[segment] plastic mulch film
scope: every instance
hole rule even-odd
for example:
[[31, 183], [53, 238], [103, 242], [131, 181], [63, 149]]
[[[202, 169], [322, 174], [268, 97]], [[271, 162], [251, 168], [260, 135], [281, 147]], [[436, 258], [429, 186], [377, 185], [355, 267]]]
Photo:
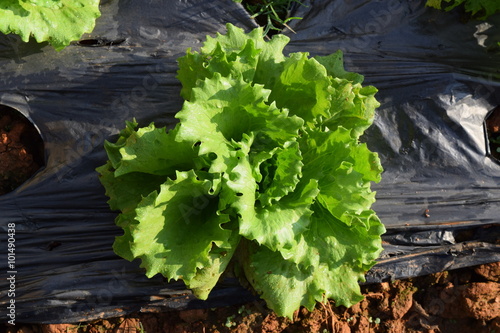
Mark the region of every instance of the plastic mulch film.
[[[146, 3], [135, 1], [101, 1], [102, 14], [93, 33], [58, 53], [45, 44], [24, 43], [16, 36], [0, 35], [0, 104], [14, 108], [30, 119], [38, 128], [45, 143], [46, 166], [14, 192], [0, 196], [1, 274], [15, 277], [16, 322], [49, 323], [71, 322], [123, 315], [131, 312], [223, 306], [255, 299], [236, 280], [228, 279], [220, 282], [207, 301], [196, 300], [182, 283], [167, 283], [159, 276], [147, 279], [137, 261], [128, 262], [113, 254], [112, 243], [122, 231], [113, 223], [117, 213], [110, 211], [95, 169], [107, 160], [103, 145], [105, 139], [113, 140], [127, 121], [135, 117], [142, 127], [154, 120], [156, 124], [172, 126], [183, 102], [179, 94], [181, 86], [176, 78], [177, 58], [185, 54], [187, 48], [198, 49], [207, 35], [224, 32], [227, 21], [248, 30], [257, 26], [241, 6], [231, 1], [169, 1]], [[379, 263], [366, 275], [369, 282], [409, 277], [500, 260], [500, 225], [498, 214], [500, 207], [500, 164], [488, 156], [484, 124], [485, 116], [500, 103], [500, 55], [493, 46], [500, 38], [500, 15], [489, 18], [488, 23], [473, 21], [461, 23], [458, 12], [446, 13], [426, 8], [423, 1], [316, 1], [295, 7], [293, 15], [304, 17], [289, 23], [296, 33], [284, 31], [292, 39], [285, 52], [307, 51], [312, 55], [326, 55], [342, 49], [347, 69], [365, 75], [365, 83], [379, 88], [377, 98], [381, 103], [374, 124], [363, 137], [372, 151], [378, 152], [385, 170], [382, 182], [371, 187], [377, 191], [377, 201], [373, 207], [388, 229]], [[15, 270], [8, 268], [7, 235], [11, 223], [15, 225]], [[1, 319], [11, 298], [8, 294], [12, 280], [2, 278], [0, 298]]]

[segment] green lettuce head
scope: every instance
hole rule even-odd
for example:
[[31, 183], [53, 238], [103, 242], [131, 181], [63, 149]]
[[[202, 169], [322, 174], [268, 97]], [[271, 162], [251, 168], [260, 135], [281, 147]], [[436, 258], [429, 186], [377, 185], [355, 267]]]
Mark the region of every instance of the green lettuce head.
[[344, 71], [341, 51], [327, 56], [310, 58], [307, 53], [295, 53], [285, 56], [282, 51], [290, 39], [277, 34], [268, 42], [264, 41], [261, 27], [246, 34], [240, 29], [228, 23], [227, 34], [208, 38], [200, 52], [189, 52], [179, 59], [178, 77], [182, 84], [183, 107], [176, 115], [180, 122], [170, 131], [153, 126], [139, 128], [137, 123], [129, 121], [116, 143], [105, 143], [110, 161], [98, 169], [112, 209], [121, 211], [115, 222], [125, 231], [114, 243], [115, 252], [129, 261], [140, 257], [148, 278], [160, 273], [168, 279], [182, 279], [196, 296], [204, 300], [232, 261], [240, 273], [278, 315], [290, 317], [301, 305], [311, 309], [319, 302], [334, 299], [337, 305], [351, 306], [362, 299], [358, 282], [364, 280], [364, 274], [371, 268], [382, 249], [380, 236], [386, 230], [371, 207], [376, 195], [370, 189], [370, 183], [380, 181], [382, 169], [378, 156], [358, 139], [372, 123], [375, 109], [379, 105], [373, 95], [378, 91], [372, 86], [362, 86], [363, 76]]

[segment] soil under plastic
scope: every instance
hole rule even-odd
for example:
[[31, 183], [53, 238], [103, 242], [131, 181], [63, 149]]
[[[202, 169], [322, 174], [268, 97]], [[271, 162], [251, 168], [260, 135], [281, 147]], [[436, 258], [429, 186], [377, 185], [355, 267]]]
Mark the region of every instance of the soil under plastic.
[[149, 333], [160, 332], [172, 333], [195, 332], [227, 332], [231, 333], [256, 332], [268, 333], [283, 332], [314, 332], [325, 333], [329, 332], [352, 333], [384, 332], [399, 333], [403, 332], [454, 333], [466, 332], [485, 333], [500, 332], [500, 261], [479, 266], [447, 271], [426, 276], [361, 286], [365, 299], [351, 308], [335, 307], [333, 301], [325, 305], [319, 304], [312, 312], [302, 309], [296, 312], [293, 320], [278, 317], [266, 307], [264, 301], [256, 301], [252, 303], [213, 309], [199, 309], [160, 313], [137, 313], [125, 317], [108, 319], [85, 323], [50, 325], [34, 325], [26, 324], [8, 328], [8, 333], [82, 333], [113, 332], [120, 333], [145, 332]]

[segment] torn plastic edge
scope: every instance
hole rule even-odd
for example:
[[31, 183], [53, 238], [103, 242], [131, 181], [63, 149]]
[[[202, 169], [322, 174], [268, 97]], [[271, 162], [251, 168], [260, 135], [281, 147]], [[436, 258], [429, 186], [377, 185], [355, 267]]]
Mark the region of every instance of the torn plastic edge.
[[483, 242], [465, 242], [456, 244], [434, 248], [413, 253], [377, 260], [377, 264], [371, 268], [366, 275], [366, 281], [361, 284], [368, 284], [417, 277], [449, 270], [457, 269], [500, 261], [500, 245]]
[[428, 222], [424, 222], [423, 224], [415, 225], [410, 223], [415, 223], [415, 221], [412, 221], [405, 224], [392, 226], [386, 226], [387, 233], [394, 231], [399, 231], [397, 232], [406, 231], [441, 230], [446, 229], [458, 229], [474, 227], [482, 227], [500, 225], [500, 220], [486, 220], [478, 221], [466, 220], [461, 221], [450, 221]]
[[101, 47], [118, 46], [126, 42], [126, 38], [109, 39], [104, 37], [97, 37], [93, 38], [88, 38], [82, 39], [72, 43], [72, 44], [83, 47]]

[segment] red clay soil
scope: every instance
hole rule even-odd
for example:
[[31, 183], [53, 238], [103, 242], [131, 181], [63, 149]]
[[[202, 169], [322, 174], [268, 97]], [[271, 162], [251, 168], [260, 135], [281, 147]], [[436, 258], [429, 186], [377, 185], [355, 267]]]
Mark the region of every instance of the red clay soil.
[[448, 333], [459, 333], [463, 332], [486, 333], [500, 332], [500, 262], [450, 271], [409, 279], [368, 285], [362, 287], [365, 298], [362, 302], [348, 309], [334, 306], [333, 301], [325, 305], [318, 304], [315, 310], [311, 312], [304, 309], [296, 312], [293, 320], [278, 317], [260, 301], [232, 307], [200, 310], [191, 310], [162, 313], [140, 313], [124, 317], [77, 324], [43, 325], [21, 325], [8, 329], [8, 333], [74, 333], [87, 332], [91, 333], [106, 332], [122, 333], [143, 332], [151, 333], [160, 332], [170, 333], [201, 332], [239, 333], [250, 332], [274, 333], [279, 332], [314, 332], [325, 333], [329, 332], [350, 333], [386, 332], [397, 333], [407, 332]]
[[43, 143], [37, 131], [31, 123], [23, 116], [15, 110], [5, 106], [0, 106], [0, 196], [12, 191], [23, 183], [33, 175], [43, 164]]

